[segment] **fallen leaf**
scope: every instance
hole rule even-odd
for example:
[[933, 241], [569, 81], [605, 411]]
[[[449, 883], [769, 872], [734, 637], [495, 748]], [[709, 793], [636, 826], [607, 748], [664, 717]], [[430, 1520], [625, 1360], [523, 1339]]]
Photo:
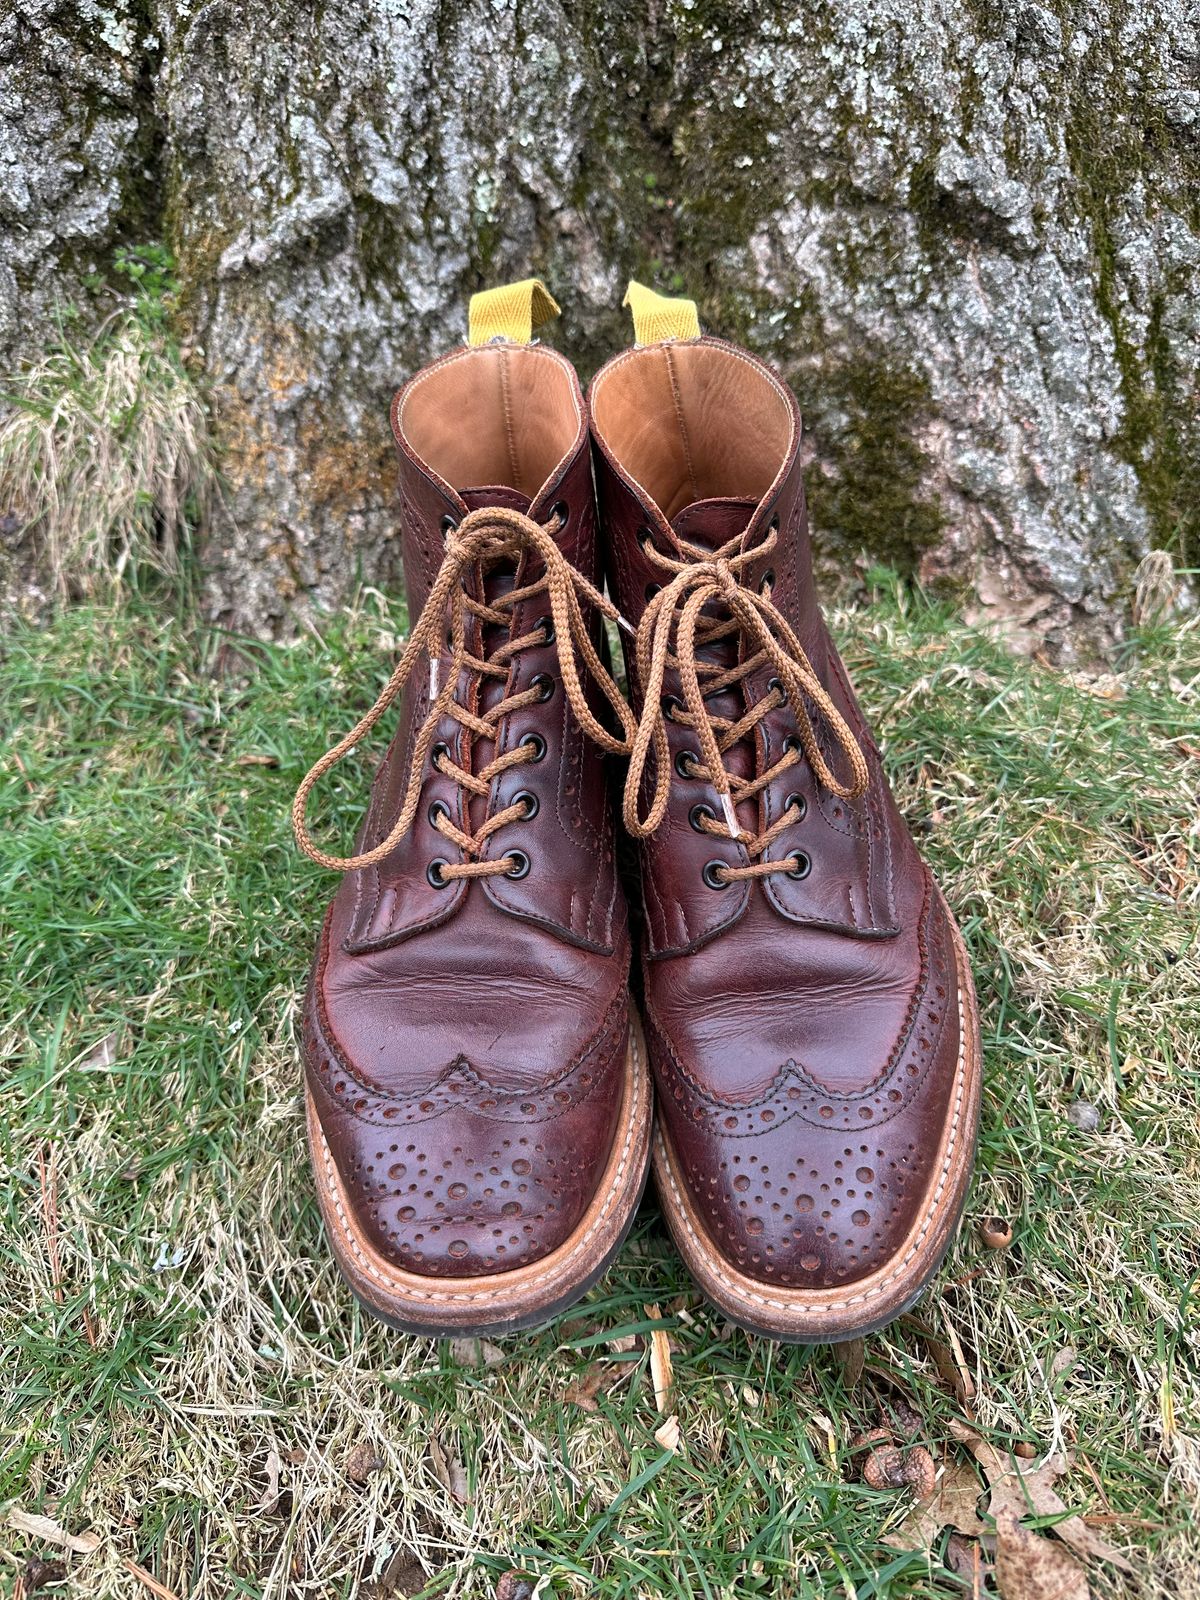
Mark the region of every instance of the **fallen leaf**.
[[51, 1518], [12, 1507], [6, 1512], [6, 1519], [10, 1527], [33, 1538], [79, 1554], [91, 1554], [104, 1542], [101, 1535], [91, 1531], [81, 1535], [70, 1534]]
[[467, 1504], [470, 1498], [467, 1477], [464, 1467], [452, 1449], [444, 1447], [437, 1434], [431, 1434], [429, 1441], [430, 1458], [434, 1473], [439, 1482], [457, 1504]]
[[681, 1446], [681, 1431], [677, 1416], [673, 1413], [665, 1420], [655, 1432], [654, 1437], [660, 1447], [674, 1454], [678, 1454]]
[[429, 1584], [428, 1576], [418, 1557], [407, 1547], [402, 1545], [395, 1550], [380, 1573], [362, 1586], [358, 1593], [358, 1600], [395, 1600], [420, 1594]]
[[897, 1549], [919, 1551], [928, 1549], [938, 1537], [944, 1527], [950, 1527], [961, 1535], [977, 1538], [988, 1530], [978, 1513], [978, 1503], [984, 1487], [975, 1468], [966, 1461], [952, 1460], [946, 1463], [939, 1474], [932, 1494], [918, 1502], [906, 1520], [893, 1532], [885, 1536], [884, 1542]]
[[33, 1558], [27, 1561], [22, 1571], [20, 1581], [20, 1592], [27, 1596], [31, 1596], [47, 1586], [65, 1581], [67, 1574], [66, 1564], [61, 1561]]
[[931, 1326], [921, 1318], [910, 1313], [901, 1319], [920, 1335], [940, 1377], [963, 1407], [968, 1407], [975, 1397], [977, 1391], [960, 1342], [951, 1325], [946, 1325], [948, 1343], [939, 1338]]
[[595, 1413], [599, 1410], [595, 1398], [603, 1384], [605, 1375], [602, 1368], [596, 1364], [591, 1364], [565, 1387], [563, 1397], [565, 1402], [579, 1406], [583, 1410], [590, 1413]]
[[636, 1349], [638, 1344], [637, 1336], [632, 1334], [615, 1337], [608, 1341], [608, 1348], [612, 1353], [617, 1355], [630, 1353]]
[[373, 1473], [381, 1470], [384, 1464], [371, 1443], [364, 1440], [355, 1445], [347, 1459], [345, 1470], [347, 1478], [353, 1483], [363, 1485]]
[[832, 1348], [835, 1363], [839, 1370], [843, 1387], [849, 1390], [856, 1386], [862, 1375], [865, 1359], [865, 1339], [859, 1338], [836, 1343]]
[[989, 1546], [994, 1550], [994, 1538], [986, 1542], [966, 1537], [959, 1532], [951, 1532], [948, 1537], [942, 1563], [966, 1583], [974, 1600], [980, 1600], [986, 1583], [992, 1573], [992, 1561]]
[[272, 1448], [267, 1455], [265, 1465], [267, 1485], [256, 1507], [258, 1511], [270, 1512], [276, 1507], [280, 1494], [280, 1484], [281, 1460], [279, 1453]]
[[275, 768], [279, 766], [279, 758], [275, 755], [264, 753], [249, 752], [236, 756], [234, 764], [239, 767], [249, 767], [253, 766]]
[[1014, 1510], [1005, 1507], [996, 1516], [995, 1582], [1002, 1600], [1089, 1600], [1090, 1590], [1085, 1573], [1065, 1546], [1039, 1532], [1026, 1528]]
[[1068, 1515], [1068, 1509], [1052, 1485], [1067, 1471], [1067, 1463], [1061, 1455], [1047, 1456], [1039, 1466], [1025, 1465], [1016, 1457], [1007, 1455], [960, 1424], [951, 1423], [952, 1429], [972, 1453], [983, 1469], [991, 1492], [989, 1514], [998, 1521], [1002, 1511], [1011, 1510], [1017, 1518], [1031, 1515], [1063, 1518], [1054, 1524], [1053, 1534], [1078, 1554], [1094, 1561], [1104, 1561], [1131, 1575], [1135, 1569], [1125, 1556], [1087, 1525], [1080, 1515]]
[[[665, 1330], [656, 1327], [649, 1334], [650, 1364], [656, 1410], [664, 1415], [668, 1412], [673, 1384], [673, 1369], [669, 1339]], [[656, 1303], [645, 1306], [645, 1312], [648, 1319], [655, 1321], [661, 1320], [661, 1313]]]
[[104, 1070], [113, 1065], [117, 1058], [119, 1039], [119, 1034], [115, 1030], [110, 1032], [90, 1048], [77, 1063], [79, 1070]]
[[475, 1368], [494, 1368], [503, 1364], [507, 1358], [505, 1352], [488, 1340], [476, 1338], [455, 1338], [450, 1341], [450, 1350], [453, 1358], [459, 1365]]

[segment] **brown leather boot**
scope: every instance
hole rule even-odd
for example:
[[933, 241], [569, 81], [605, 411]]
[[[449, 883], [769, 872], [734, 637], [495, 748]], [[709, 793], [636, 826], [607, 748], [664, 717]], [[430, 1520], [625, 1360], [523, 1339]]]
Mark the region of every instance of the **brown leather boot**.
[[654, 1161], [661, 1200], [679, 1250], [706, 1295], [738, 1323], [773, 1337], [806, 1343], [850, 1338], [882, 1325], [911, 1303], [935, 1272], [955, 1228], [971, 1173], [981, 1083], [976, 1001], [961, 936], [895, 807], [878, 754], [816, 604], [798, 453], [801, 422], [792, 393], [770, 369], [741, 349], [700, 335], [692, 304], [651, 300], [635, 304], [641, 345], [609, 361], [592, 383], [590, 401], [612, 590], [625, 616], [639, 624], [628, 666], [640, 722], [625, 799], [626, 826], [643, 840], [645, 1018], [659, 1105]]
[[[530, 341], [532, 313], [554, 306], [530, 283], [472, 301], [473, 340], [416, 375], [397, 395], [391, 417], [400, 456], [403, 552], [412, 630], [400, 664], [371, 712], [305, 778], [293, 813], [298, 843], [315, 859], [346, 874], [324, 920], [306, 1000], [303, 1035], [309, 1140], [321, 1208], [336, 1261], [362, 1303], [385, 1320], [408, 1331], [436, 1334], [498, 1332], [545, 1321], [583, 1293], [615, 1255], [635, 1212], [648, 1163], [651, 1116], [648, 1066], [627, 1005], [629, 954], [626, 907], [617, 874], [604, 753], [627, 750], [633, 719], [596, 651], [606, 602], [593, 586], [598, 560], [586, 414], [574, 369], [556, 352]], [[399, 709], [353, 857], [338, 858], [316, 848], [304, 823], [311, 786], [370, 731], [398, 697]]]

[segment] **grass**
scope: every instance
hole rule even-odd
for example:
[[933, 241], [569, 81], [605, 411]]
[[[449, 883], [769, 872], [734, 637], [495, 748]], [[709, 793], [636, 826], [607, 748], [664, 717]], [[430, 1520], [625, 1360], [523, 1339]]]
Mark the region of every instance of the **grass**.
[[[293, 852], [285, 814], [297, 779], [353, 710], [368, 705], [403, 622], [378, 596], [290, 647], [248, 643], [172, 619], [148, 602], [66, 610], [44, 628], [14, 627], [0, 678], [0, 884], [5, 1084], [0, 1100], [0, 1360], [5, 1371], [0, 1502], [99, 1541], [90, 1555], [59, 1550], [56, 1535], [0, 1526], [0, 1593], [15, 1595], [31, 1556], [65, 1562], [59, 1594], [142, 1597], [490, 1595], [503, 1571], [519, 1566], [561, 1595], [940, 1597], [962, 1593], [945, 1548], [903, 1553], [882, 1541], [909, 1511], [905, 1495], [865, 1486], [859, 1436], [901, 1405], [935, 1458], [966, 1460], [952, 1430], [967, 1405], [990, 1438], [1068, 1453], [1062, 1498], [1136, 1559], [1142, 1596], [1198, 1594], [1200, 1445], [1193, 1296], [1200, 1261], [1199, 952], [1200, 627], [1159, 626], [1136, 635], [1111, 678], [1078, 679], [1020, 660], [881, 574], [870, 606], [836, 616], [851, 673], [884, 741], [900, 802], [962, 918], [983, 1002], [987, 1081], [979, 1172], [962, 1233], [920, 1316], [868, 1339], [862, 1356], [772, 1346], [735, 1331], [698, 1301], [649, 1202], [618, 1265], [564, 1324], [481, 1351], [392, 1335], [360, 1314], [328, 1262], [305, 1168], [295, 1008], [328, 879]], [[645, 1335], [657, 1319], [671, 1332], [682, 1453], [659, 1447]], [[333, 796], [342, 838], [352, 830], [363, 770]], [[984, 1249], [976, 1224], [994, 1213], [1014, 1226], [1009, 1250]], [[1090, 1571], [1097, 1596], [1134, 1588], [1111, 1567]], [[956, 1340], [976, 1395], [945, 1376]]]
[[60, 596], [115, 597], [123, 581], [147, 570], [176, 574], [193, 530], [203, 523], [215, 490], [214, 455], [205, 405], [168, 330], [167, 308], [175, 288], [170, 255], [159, 246], [118, 252], [113, 268], [130, 290], [92, 336], [75, 338], [71, 308], [65, 311], [56, 343], [43, 358], [15, 376], [10, 392], [0, 396], [6, 414], [0, 421], [0, 501], [17, 534], [36, 544], [36, 572], [50, 581]]

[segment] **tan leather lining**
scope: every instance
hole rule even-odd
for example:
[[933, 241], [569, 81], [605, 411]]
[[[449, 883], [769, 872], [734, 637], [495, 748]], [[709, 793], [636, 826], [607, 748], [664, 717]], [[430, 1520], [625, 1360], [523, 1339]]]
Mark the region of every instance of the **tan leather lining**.
[[410, 449], [432, 471], [455, 490], [502, 484], [534, 498], [578, 439], [582, 418], [569, 368], [563, 358], [541, 347], [497, 343], [470, 348], [430, 369], [410, 385], [397, 412], [397, 425]]
[[625, 471], [669, 519], [696, 500], [720, 497], [759, 500], [769, 490], [793, 444], [793, 412], [780, 388], [764, 370], [727, 347], [702, 342], [676, 341], [633, 350], [602, 371], [592, 388], [593, 427]]

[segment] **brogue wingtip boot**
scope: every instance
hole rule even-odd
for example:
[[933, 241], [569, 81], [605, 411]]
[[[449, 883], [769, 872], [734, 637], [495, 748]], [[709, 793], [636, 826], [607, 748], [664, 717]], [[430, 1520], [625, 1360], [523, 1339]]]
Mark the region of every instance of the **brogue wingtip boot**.
[[977, 1007], [963, 943], [943, 898], [895, 807], [877, 750], [816, 604], [799, 459], [800, 419], [791, 390], [762, 362], [674, 317], [675, 302], [651, 301], [650, 327], [595, 377], [590, 402], [611, 589], [638, 636], [626, 657], [639, 727], [625, 800], [626, 825], [641, 839], [645, 1021], [659, 1107], [653, 1160], [663, 1209], [683, 1258], [709, 1298], [739, 1324], [783, 1341], [822, 1342], [856, 1337], [889, 1321], [918, 1296], [939, 1265], [960, 1216], [972, 1167], [981, 1086]]
[[[320, 1206], [336, 1261], [361, 1302], [391, 1325], [424, 1334], [495, 1333], [544, 1322], [578, 1298], [607, 1266], [632, 1222], [648, 1165], [651, 1118], [648, 1063], [627, 1001], [629, 956], [626, 911], [616, 866], [605, 754], [627, 746], [630, 715], [597, 655], [599, 612], [594, 506], [583, 397], [570, 364], [511, 325], [512, 307], [537, 310], [538, 287], [507, 289], [499, 339], [472, 303], [472, 342], [420, 371], [398, 394], [391, 413], [400, 461], [403, 552], [412, 628], [400, 663], [372, 712], [308, 774], [293, 810], [298, 840], [312, 857], [345, 875], [323, 922], [306, 996], [303, 1029], [308, 1134]], [[399, 708], [353, 857], [333, 857], [315, 846], [304, 818], [310, 788], [397, 703]]]

